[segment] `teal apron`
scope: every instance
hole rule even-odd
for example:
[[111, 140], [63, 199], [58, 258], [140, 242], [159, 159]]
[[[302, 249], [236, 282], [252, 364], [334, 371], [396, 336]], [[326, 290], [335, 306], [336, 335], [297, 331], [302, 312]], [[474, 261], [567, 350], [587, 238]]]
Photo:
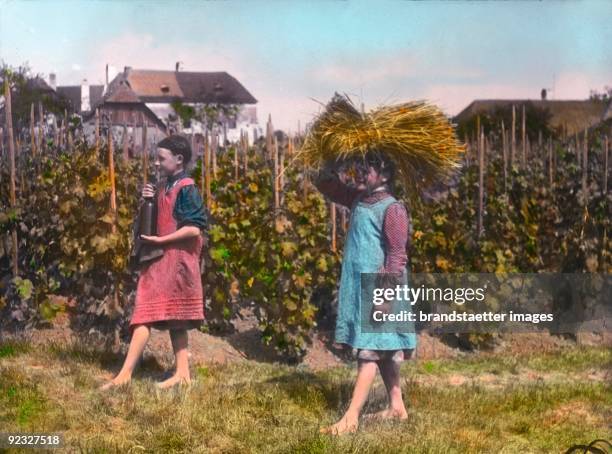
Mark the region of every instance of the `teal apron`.
[[[350, 224], [345, 243], [342, 262], [342, 266], [338, 299], [338, 313], [335, 332], [335, 342], [347, 344], [357, 349], [386, 350], [394, 350], [416, 348], [417, 338], [414, 329], [391, 332], [361, 332], [361, 273], [376, 273], [384, 265], [385, 257], [385, 247], [383, 225], [386, 208], [398, 200], [390, 196], [371, 204], [366, 204], [358, 199], [354, 202], [351, 212]], [[407, 285], [407, 271], [404, 270], [404, 281]], [[406, 304], [409, 311], [410, 305]]]

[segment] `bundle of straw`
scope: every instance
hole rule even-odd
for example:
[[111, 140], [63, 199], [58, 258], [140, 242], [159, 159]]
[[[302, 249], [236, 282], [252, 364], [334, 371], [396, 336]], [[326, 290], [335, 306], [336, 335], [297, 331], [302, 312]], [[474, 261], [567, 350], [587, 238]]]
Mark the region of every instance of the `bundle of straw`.
[[435, 106], [423, 101], [416, 101], [388, 106], [384, 106], [367, 113], [362, 113], [357, 110], [348, 96], [335, 93], [323, 112], [315, 119], [301, 148], [296, 156], [306, 167], [318, 169], [328, 160], [341, 160], [358, 156], [363, 156], [369, 151], [377, 151], [388, 154], [397, 167], [398, 179], [410, 193], [450, 176], [450, 171], [460, 167], [460, 155], [465, 152], [465, 144], [461, 144], [456, 136], [453, 126], [442, 112]]

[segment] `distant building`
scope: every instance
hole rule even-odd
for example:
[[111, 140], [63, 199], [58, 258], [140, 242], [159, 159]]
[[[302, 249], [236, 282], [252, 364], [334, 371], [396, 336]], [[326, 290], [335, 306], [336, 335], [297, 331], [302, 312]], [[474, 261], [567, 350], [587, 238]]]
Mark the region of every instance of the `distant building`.
[[[237, 105], [241, 108], [235, 118], [224, 119], [223, 126], [218, 132], [221, 139], [225, 137], [231, 141], [239, 140], [241, 130], [247, 132], [251, 143], [262, 133], [262, 128], [258, 126], [256, 106], [257, 101], [240, 82], [226, 72], [195, 72], [134, 69], [126, 66], [123, 72], [118, 74], [108, 85], [102, 97], [92, 104], [91, 110], [85, 116], [86, 121], [91, 122], [96, 108], [105, 113], [106, 121], [110, 121], [114, 127], [126, 125], [139, 128], [142, 115], [150, 122], [149, 126], [157, 127], [163, 133], [169, 133], [177, 123], [177, 116], [172, 106], [173, 102], [178, 101], [187, 106], [207, 104]], [[181, 130], [185, 133], [202, 134], [205, 126], [195, 120], [190, 126]]]
[[[101, 101], [104, 87], [103, 85], [89, 85], [87, 79], [83, 79], [81, 85], [63, 86], [57, 86], [55, 89], [57, 93], [67, 99], [71, 108], [71, 113], [75, 113], [80, 115], [84, 115], [90, 113], [93, 106]], [[55, 84], [55, 75], [51, 74], [50, 79], [51, 84]]]
[[569, 136], [591, 127], [601, 122], [606, 108], [606, 104], [596, 100], [554, 100], [546, 99], [546, 90], [542, 90], [541, 99], [497, 99], [475, 100], [453, 118], [453, 122], [459, 124], [468, 120], [478, 114], [491, 113], [500, 108], [510, 107], [514, 104], [516, 108], [518, 123], [520, 119], [522, 105], [530, 103], [535, 107], [548, 109], [551, 115], [550, 126], [556, 129], [563, 131]]

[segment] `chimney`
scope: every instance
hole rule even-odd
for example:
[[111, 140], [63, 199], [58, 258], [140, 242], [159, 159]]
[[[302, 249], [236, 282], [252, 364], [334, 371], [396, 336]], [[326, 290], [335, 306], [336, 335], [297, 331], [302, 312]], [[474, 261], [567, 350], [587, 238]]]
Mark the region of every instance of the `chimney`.
[[56, 74], [54, 73], [50, 73], [49, 76], [49, 85], [55, 92], [56, 90]]
[[175, 71], [178, 72], [180, 67], [180, 62], [177, 61], [175, 65]]
[[81, 112], [91, 111], [90, 100], [89, 85], [87, 79], [83, 79], [82, 83], [81, 84]]
[[544, 87], [541, 91], [541, 100], [546, 100], [547, 95], [547, 91]]
[[132, 70], [132, 67], [130, 66], [125, 66], [124, 69], [124, 73], [127, 77], [128, 73]]
[[108, 62], [105, 67], [105, 83], [104, 85], [102, 94], [104, 95], [108, 92], [109, 78], [109, 67]]

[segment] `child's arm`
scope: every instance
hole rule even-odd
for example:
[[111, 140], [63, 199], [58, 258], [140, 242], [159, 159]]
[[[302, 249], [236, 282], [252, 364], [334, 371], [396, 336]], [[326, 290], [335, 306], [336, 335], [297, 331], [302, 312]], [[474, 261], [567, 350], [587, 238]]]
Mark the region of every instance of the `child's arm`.
[[197, 226], [186, 225], [172, 233], [167, 235], [156, 237], [147, 236], [143, 236], [143, 238], [156, 238], [157, 240], [153, 241], [157, 244], [164, 244], [189, 238], [196, 237], [200, 235], [200, 230]]
[[205, 231], [208, 225], [208, 219], [202, 198], [195, 184], [182, 187], [178, 195], [173, 212], [173, 215], [177, 221], [177, 230], [184, 226], [194, 226], [200, 229], [201, 233]]
[[359, 195], [361, 191], [350, 187], [341, 180], [336, 168], [336, 164], [332, 161], [328, 161], [322, 169], [318, 173], [314, 179], [313, 183], [319, 191], [333, 202], [349, 207], [351, 207], [354, 200]]
[[407, 263], [407, 255], [406, 251], [409, 238], [410, 223], [408, 214], [406, 208], [403, 203], [393, 203], [386, 209], [383, 226], [385, 245], [385, 262], [383, 268], [380, 272], [395, 273], [402, 272]]
[[197, 236], [203, 233], [208, 224], [208, 221], [202, 199], [196, 186], [192, 185], [188, 185], [180, 189], [173, 212], [173, 215], [177, 222], [177, 230], [170, 234], [163, 236], [142, 236], [143, 240], [159, 244], [163, 244]]

